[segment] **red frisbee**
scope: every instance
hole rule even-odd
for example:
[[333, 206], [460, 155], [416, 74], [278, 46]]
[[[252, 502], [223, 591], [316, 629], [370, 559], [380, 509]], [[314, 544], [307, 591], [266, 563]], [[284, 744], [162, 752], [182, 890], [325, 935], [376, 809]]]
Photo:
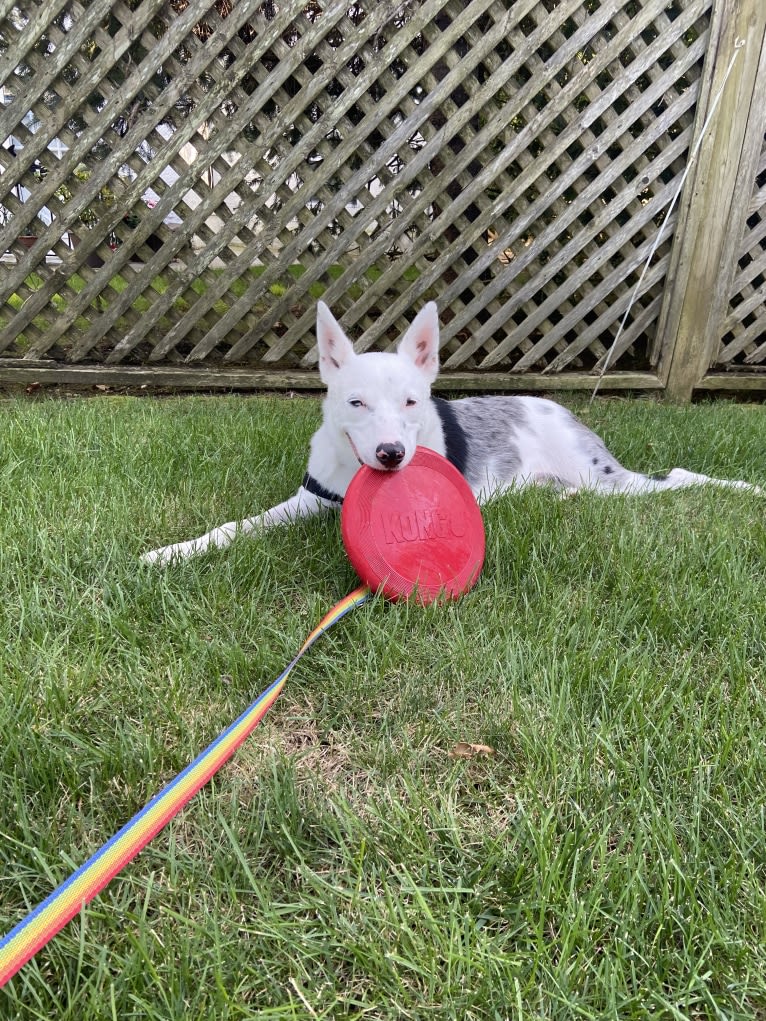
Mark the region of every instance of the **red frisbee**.
[[341, 515], [342, 538], [351, 563], [364, 583], [392, 599], [406, 598], [414, 592], [421, 603], [434, 602], [438, 597], [456, 598], [472, 587], [482, 568], [485, 551], [485, 537], [481, 513], [469, 485], [457, 469], [445, 458], [430, 449], [419, 447], [407, 468], [392, 473], [362, 466], [352, 480], [345, 495]]

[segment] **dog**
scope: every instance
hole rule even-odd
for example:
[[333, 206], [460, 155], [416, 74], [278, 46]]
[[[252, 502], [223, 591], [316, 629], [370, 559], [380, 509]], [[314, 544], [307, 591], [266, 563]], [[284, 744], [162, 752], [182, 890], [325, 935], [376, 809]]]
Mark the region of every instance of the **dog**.
[[448, 401], [430, 394], [439, 370], [439, 330], [436, 304], [430, 302], [419, 312], [394, 352], [358, 354], [327, 306], [320, 301], [317, 316], [317, 342], [321, 380], [326, 386], [322, 424], [312, 437], [306, 474], [297, 492], [287, 500], [254, 517], [224, 524], [197, 538], [150, 551], [141, 558], [147, 563], [164, 564], [228, 545], [234, 538], [341, 506], [346, 489], [361, 464], [389, 472], [404, 470], [420, 444], [448, 458], [463, 475], [480, 503], [510, 489], [530, 485], [549, 485], [565, 495], [584, 489], [604, 494], [641, 494], [704, 485], [742, 489], [761, 494], [760, 488], [745, 482], [716, 479], [676, 467], [663, 476], [650, 476], [628, 470], [612, 455], [601, 438], [561, 405], [544, 398], [528, 396], [486, 396]]

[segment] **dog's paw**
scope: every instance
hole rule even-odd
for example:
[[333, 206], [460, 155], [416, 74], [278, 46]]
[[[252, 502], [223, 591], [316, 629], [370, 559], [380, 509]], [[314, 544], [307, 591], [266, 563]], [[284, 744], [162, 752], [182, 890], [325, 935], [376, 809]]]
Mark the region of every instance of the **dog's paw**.
[[162, 547], [148, 551], [140, 556], [140, 560], [144, 565], [167, 566], [203, 551], [196, 543], [185, 542]]
[[168, 552], [173, 547], [164, 547], [145, 552], [139, 558], [141, 563], [147, 565], [153, 565], [164, 566], [170, 563], [173, 558]]
[[734, 484], [735, 488], [740, 488], [748, 491], [760, 497], [766, 496], [766, 490], [758, 485], [746, 482], [738, 482]]
[[237, 534], [237, 526], [233, 524], [223, 526], [192, 540], [177, 543], [151, 550], [143, 554], [140, 559], [143, 564], [164, 566], [197, 556], [215, 548], [222, 548], [228, 545]]

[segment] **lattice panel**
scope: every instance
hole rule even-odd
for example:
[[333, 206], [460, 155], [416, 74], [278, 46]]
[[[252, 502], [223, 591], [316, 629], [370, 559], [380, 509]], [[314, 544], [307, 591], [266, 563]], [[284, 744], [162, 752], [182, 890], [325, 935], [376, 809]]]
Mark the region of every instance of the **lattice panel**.
[[724, 323], [716, 366], [728, 368], [761, 366], [766, 370], [766, 140], [765, 136], [738, 257], [738, 268], [732, 287], [727, 318]]
[[[425, 299], [438, 300], [443, 327], [443, 360], [447, 369], [561, 372], [598, 369], [615, 335], [685, 165], [707, 36], [710, 0], [426, 0], [401, 6], [378, 0], [248, 4], [237, 0], [56, 3], [19, 9], [0, 2], [3, 81], [12, 100], [0, 110], [0, 185], [2, 265], [0, 347], [5, 357], [97, 364], [243, 365], [260, 368], [312, 367], [315, 302], [322, 295], [364, 347], [383, 345], [398, 336]], [[654, 337], [673, 235], [671, 222], [631, 311], [609, 368], [650, 369], [658, 359]], [[739, 349], [750, 358], [758, 340]]]

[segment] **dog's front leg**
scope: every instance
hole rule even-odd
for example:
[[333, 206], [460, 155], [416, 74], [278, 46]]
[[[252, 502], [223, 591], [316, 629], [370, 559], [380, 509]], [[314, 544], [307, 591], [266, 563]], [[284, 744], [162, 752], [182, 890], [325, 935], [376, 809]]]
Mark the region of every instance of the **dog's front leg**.
[[141, 559], [143, 563], [164, 565], [176, 560], [184, 559], [201, 554], [213, 547], [220, 548], [227, 547], [238, 535], [244, 535], [313, 515], [337, 505], [314, 495], [301, 486], [297, 492], [287, 500], [256, 516], [237, 522], [226, 523], [197, 538], [152, 550], [142, 555]]

